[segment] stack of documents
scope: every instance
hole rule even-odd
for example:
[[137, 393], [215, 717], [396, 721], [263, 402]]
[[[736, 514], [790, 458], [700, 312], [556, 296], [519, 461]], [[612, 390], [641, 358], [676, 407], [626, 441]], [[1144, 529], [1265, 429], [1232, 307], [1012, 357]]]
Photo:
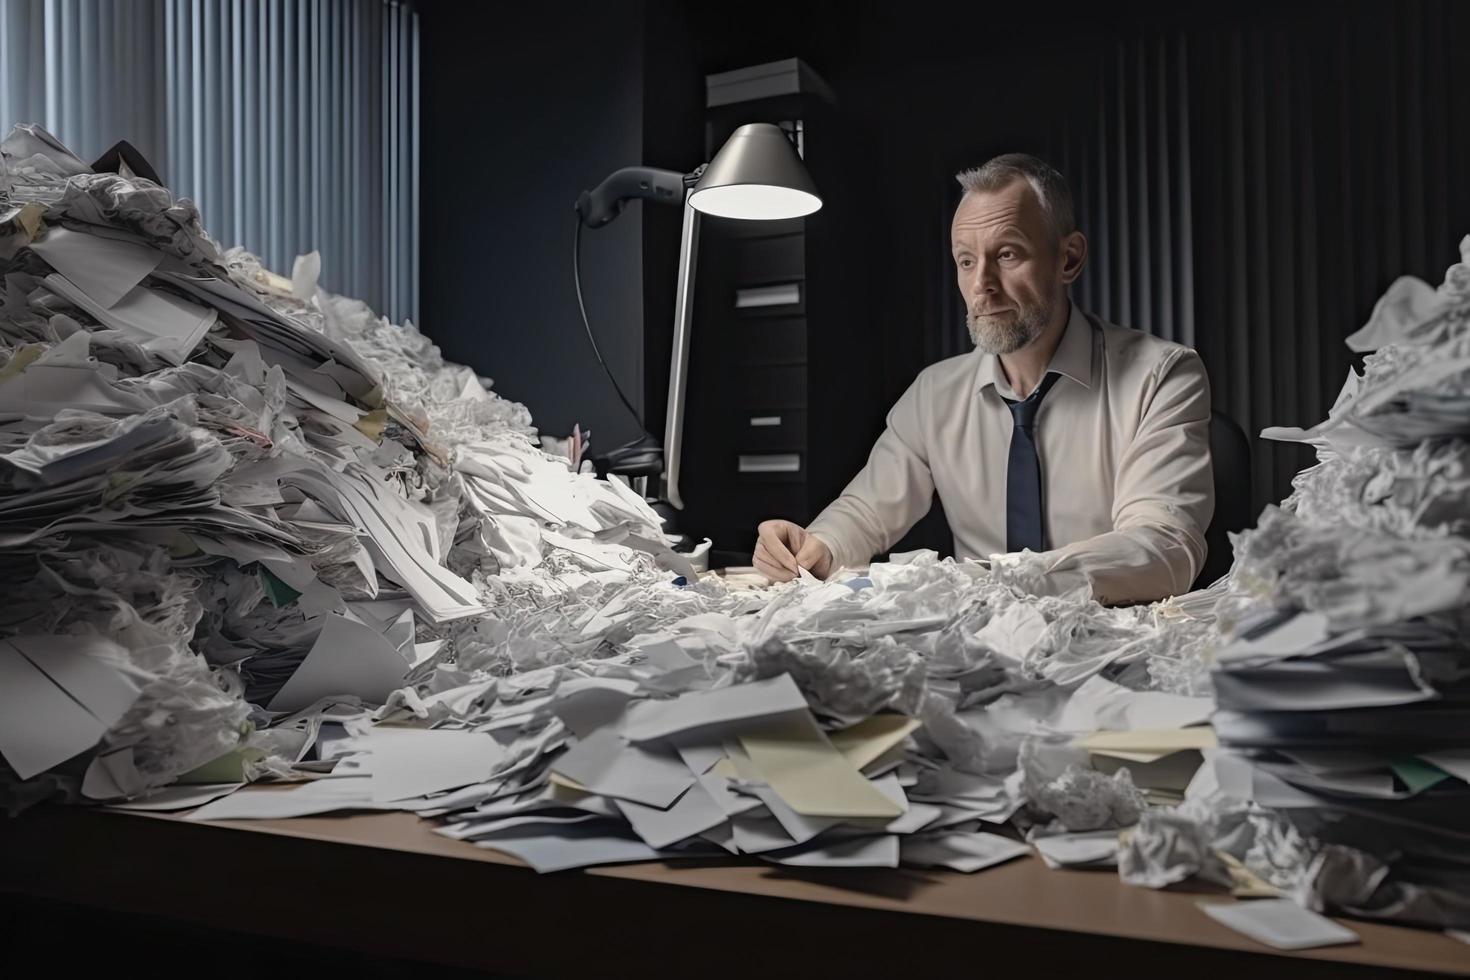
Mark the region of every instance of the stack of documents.
[[1435, 880], [1470, 885], [1470, 699], [1470, 660], [1463, 635], [1426, 619], [1326, 635], [1325, 620], [1315, 613], [1299, 612], [1247, 635], [1222, 651], [1214, 677], [1219, 710], [1213, 721], [1221, 741], [1230, 751], [1216, 759], [1216, 774], [1225, 793], [1283, 812], [1305, 830], [1325, 840], [1339, 841], [1398, 858], [1408, 867], [1420, 862], [1434, 865]]
[[1028, 844], [980, 828], [1002, 824], [1016, 808], [999, 781], [923, 768], [909, 759], [917, 721], [885, 712], [838, 730], [823, 729], [789, 675], [732, 686], [703, 688], [672, 698], [649, 698], [649, 687], [690, 666], [665, 651], [627, 660], [622, 677], [590, 677], [563, 670], [544, 676], [553, 688], [544, 694], [525, 681], [501, 691], [481, 681], [474, 690], [476, 707], [445, 727], [428, 729], [350, 720], [318, 743], [319, 758], [335, 762], [330, 776], [288, 792], [239, 793], [206, 805], [189, 816], [196, 820], [272, 817], [357, 809], [406, 809], [444, 819], [438, 833], [519, 857], [540, 871], [628, 861], [734, 854], [802, 867], [895, 867], [900, 863], [975, 871], [1030, 852]]
[[[1031, 596], [1016, 569], [903, 554], [866, 572], [746, 591], [698, 577], [645, 501], [621, 483], [596, 480], [539, 448], [529, 414], [468, 368], [447, 363], [425, 335], [317, 287], [318, 257], [302, 256], [288, 280], [239, 248], [220, 252], [190, 204], [135, 176], [94, 173], [41, 130], [23, 126], [0, 144], [12, 181], [0, 194], [0, 578], [9, 588], [0, 636], [0, 796], [20, 806], [55, 794], [146, 807], [199, 806], [198, 820], [396, 808], [437, 820], [439, 832], [520, 857], [538, 869], [725, 853], [797, 866], [984, 868], [1034, 850], [1053, 867], [1112, 867], [1123, 826], [1187, 822], [1204, 804], [1188, 797], [1213, 757], [1221, 788], [1287, 814], [1336, 850], [1315, 857], [1400, 854], [1387, 878], [1353, 877], [1368, 913], [1455, 923], [1448, 887], [1465, 889], [1467, 680], [1463, 625], [1470, 580], [1463, 425], [1466, 297], [1400, 286], [1363, 334], [1387, 342], [1319, 430], [1295, 434], [1318, 444], [1323, 461], [1239, 543], [1233, 577], [1215, 589], [1154, 605], [1112, 610], [1080, 596]], [[242, 785], [266, 779], [302, 784], [264, 791]]]
[[1470, 524], [1465, 506], [1470, 364], [1470, 241], [1466, 238], [1461, 259], [1438, 289], [1411, 277], [1396, 281], [1348, 345], [1368, 354], [1363, 375], [1352, 374], [1326, 422], [1310, 430], [1267, 430], [1267, 437], [1302, 439], [1318, 446], [1319, 464], [1297, 478], [1295, 493], [1238, 540], [1233, 638], [1219, 650], [1212, 678], [1218, 710], [1212, 721], [1223, 748], [1214, 767], [1223, 798], [1248, 801], [1279, 813], [1310, 838], [1331, 846], [1297, 888], [1331, 908], [1443, 926], [1470, 921], [1470, 649], [1465, 628], [1470, 607]]

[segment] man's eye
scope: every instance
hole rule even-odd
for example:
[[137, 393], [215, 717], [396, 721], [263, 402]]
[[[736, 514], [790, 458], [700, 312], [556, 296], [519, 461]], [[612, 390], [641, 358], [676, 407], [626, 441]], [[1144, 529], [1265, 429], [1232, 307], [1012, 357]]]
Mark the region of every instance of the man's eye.
[[962, 269], [968, 269], [972, 267], [974, 263], [972, 259], [968, 258], [963, 258], [959, 260], [959, 267]]
[[1003, 260], [1011, 260], [1016, 258], [1016, 253], [1010, 249], [1005, 249], [1000, 252], [998, 257]]

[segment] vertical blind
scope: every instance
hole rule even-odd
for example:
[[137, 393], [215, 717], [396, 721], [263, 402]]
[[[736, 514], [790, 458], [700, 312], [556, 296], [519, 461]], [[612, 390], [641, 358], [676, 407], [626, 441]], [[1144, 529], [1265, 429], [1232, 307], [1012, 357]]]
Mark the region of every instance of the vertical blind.
[[0, 124], [39, 122], [85, 159], [94, 159], [120, 139], [126, 139], [148, 158], [174, 193], [197, 202], [206, 228], [225, 246], [242, 245], [285, 274], [297, 255], [317, 248], [321, 253], [323, 286], [361, 299], [395, 320], [417, 319], [418, 288], [419, 62], [418, 18], [407, 0], [0, 0]]
[[1192, 255], [1193, 237], [1187, 49], [1183, 37], [1162, 35], [1120, 41], [1094, 63], [1089, 104], [1050, 138], [1059, 167], [1074, 185], [1078, 226], [1086, 231], [1092, 246], [1088, 263], [1072, 292], [1082, 307], [1103, 317], [1189, 346], [1196, 345]]
[[[1292, 476], [1314, 459], [1310, 448], [1254, 438], [1267, 425], [1311, 425], [1325, 417], [1354, 360], [1342, 340], [1365, 322], [1377, 298], [1397, 276], [1411, 274], [1438, 284], [1470, 225], [1470, 90], [1458, 70], [1470, 24], [1470, 5], [1447, 0], [1397, 5], [1345, 3], [1327, 18], [1317, 6], [1227, 17], [1206, 26], [1125, 28], [1106, 49], [1089, 49], [1071, 65], [1079, 93], [1020, 146], [1057, 163], [1073, 186], [1080, 226], [1090, 237], [1090, 258], [1073, 296], [1102, 318], [1196, 347], [1210, 374], [1214, 407], [1236, 420], [1253, 439], [1252, 506], [1255, 512], [1289, 494]], [[967, 350], [968, 338], [954, 327], [964, 316], [945, 239], [937, 259], [938, 316], [928, 354], [931, 360]], [[960, 194], [953, 188], [942, 213], [945, 228]]]
[[[1311, 425], [1325, 416], [1354, 360], [1342, 340], [1365, 322], [1376, 300], [1395, 278], [1409, 273], [1438, 284], [1470, 227], [1470, 92], [1463, 82], [1464, 40], [1470, 33], [1470, 8], [1461, 2], [1434, 1], [1404, 4], [1343, 4], [1324, 17], [1322, 10], [1283, 11], [1190, 34], [1190, 74], [1190, 100], [1196, 289], [1196, 344], [1211, 374], [1216, 402], [1254, 434], [1267, 425]], [[1257, 508], [1288, 493], [1291, 477], [1314, 458], [1306, 447], [1259, 440], [1255, 448], [1254, 499]]]

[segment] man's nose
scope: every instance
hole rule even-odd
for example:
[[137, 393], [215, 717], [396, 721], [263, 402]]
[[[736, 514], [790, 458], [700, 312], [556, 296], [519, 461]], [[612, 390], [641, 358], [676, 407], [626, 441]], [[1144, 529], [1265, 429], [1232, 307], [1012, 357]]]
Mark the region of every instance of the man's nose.
[[971, 286], [971, 294], [976, 297], [994, 296], [999, 293], [999, 280], [994, 266], [988, 263], [978, 262], [975, 267], [972, 277]]

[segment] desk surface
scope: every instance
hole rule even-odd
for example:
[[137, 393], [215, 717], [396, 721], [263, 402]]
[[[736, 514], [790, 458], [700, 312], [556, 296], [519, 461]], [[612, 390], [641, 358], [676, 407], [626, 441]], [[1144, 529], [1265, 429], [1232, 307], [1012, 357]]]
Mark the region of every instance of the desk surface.
[[1287, 954], [1269, 950], [1216, 924], [1194, 906], [1205, 893], [1151, 890], [1123, 885], [1112, 872], [1052, 871], [1031, 857], [971, 875], [909, 870], [796, 870], [734, 860], [638, 864], [540, 876], [507, 856], [432, 834], [431, 823], [408, 813], [370, 813], [264, 821], [189, 823], [175, 816], [47, 806], [9, 821], [0, 838], [0, 890], [455, 966], [546, 976], [591, 969], [598, 975], [676, 972], [752, 976], [761, 972], [902, 970], [902, 976], [1003, 962], [1107, 974], [1098, 964], [1117, 961], [1121, 969], [1206, 966], [1288, 977], [1384, 975], [1385, 968], [1470, 976], [1470, 947], [1438, 933], [1349, 921], [1363, 944]]

